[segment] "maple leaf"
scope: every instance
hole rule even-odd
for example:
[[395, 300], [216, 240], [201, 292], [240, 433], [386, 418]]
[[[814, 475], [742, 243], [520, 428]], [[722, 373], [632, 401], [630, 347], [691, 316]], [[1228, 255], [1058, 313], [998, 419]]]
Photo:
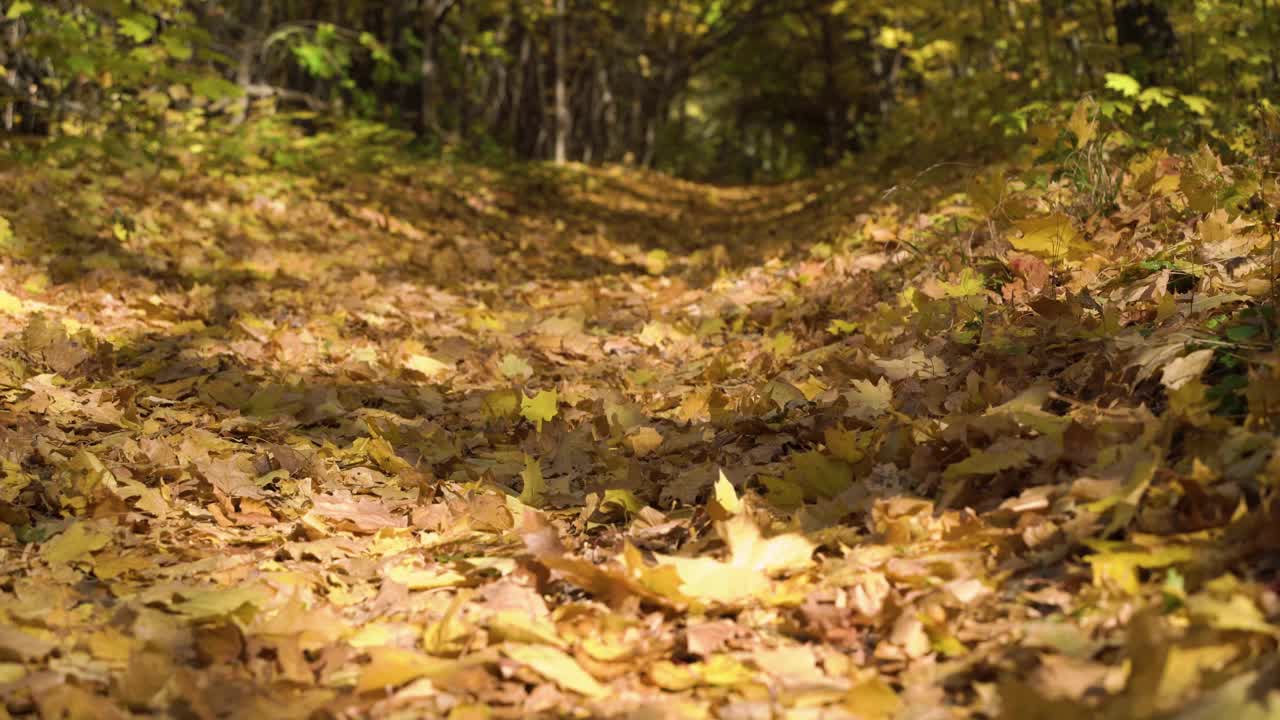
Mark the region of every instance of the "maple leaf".
[[708, 502], [708, 513], [715, 521], [724, 521], [738, 514], [742, 509], [742, 504], [732, 484], [721, 469], [717, 480], [713, 487], [713, 493]]
[[760, 595], [772, 586], [769, 577], [778, 573], [805, 569], [810, 566], [815, 545], [799, 534], [786, 534], [764, 539], [755, 523], [746, 515], [736, 515], [720, 525], [720, 531], [729, 549], [730, 559], [724, 562], [705, 557], [688, 558], [672, 556], [658, 556], [659, 564], [674, 567], [681, 577], [680, 593], [705, 602], [733, 604]]
[[1078, 235], [1070, 218], [1061, 212], [1030, 218], [1015, 223], [1021, 232], [1021, 236], [1011, 236], [1008, 241], [1015, 249], [1047, 257], [1058, 257], [1065, 256], [1077, 241]]
[[499, 368], [503, 376], [509, 379], [515, 379], [524, 380], [530, 378], [533, 374], [533, 368], [527, 361], [513, 354], [505, 354], [502, 359]]
[[1076, 148], [1083, 148], [1095, 139], [1099, 125], [1093, 115], [1096, 110], [1096, 104], [1088, 97], [1078, 102], [1067, 125], [1068, 128], [1076, 138]]
[[523, 486], [520, 496], [521, 502], [532, 507], [540, 507], [544, 504], [548, 490], [539, 462], [532, 457], [524, 456], [525, 469], [520, 473], [523, 482]]
[[868, 380], [856, 380], [852, 382], [853, 389], [842, 394], [849, 402], [849, 409], [846, 414], [853, 417], [864, 420], [871, 420], [892, 411], [893, 407], [893, 388], [886, 378], [882, 377], [875, 384]]
[[537, 430], [541, 432], [543, 422], [549, 421], [556, 417], [558, 409], [558, 402], [557, 391], [553, 389], [548, 391], [539, 391], [534, 397], [522, 396], [520, 412], [524, 418], [535, 423]]

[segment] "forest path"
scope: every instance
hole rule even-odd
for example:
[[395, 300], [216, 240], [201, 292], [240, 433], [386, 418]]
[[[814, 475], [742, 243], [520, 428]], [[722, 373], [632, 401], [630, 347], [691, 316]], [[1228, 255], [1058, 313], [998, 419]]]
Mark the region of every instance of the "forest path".
[[[1144, 349], [1075, 302], [1036, 299], [1041, 315], [1024, 311], [1049, 276], [1044, 263], [979, 268], [1001, 283], [998, 294], [956, 249], [983, 238], [947, 182], [912, 195], [921, 208], [902, 208], [874, 185], [835, 180], [762, 188], [716, 188], [623, 169], [527, 168], [505, 174], [457, 165], [412, 165], [368, 173], [93, 168], [87, 164], [56, 171], [21, 167], [0, 172], [0, 241], [6, 249], [0, 299], [0, 683], [11, 711], [121, 718], [127, 709], [205, 717], [485, 716], [804, 717], [989, 717], [999, 707], [992, 676], [1021, 678], [1002, 692], [1030, 709], [1070, 691], [1073, 713], [1125, 685], [1117, 659], [1094, 650], [1127, 647], [1113, 612], [1137, 592], [1138, 569], [1195, 559], [1194, 578], [1213, 577], [1268, 542], [1266, 513], [1237, 514], [1231, 525], [1249, 544], [1189, 535], [1171, 546], [1089, 546], [1100, 583], [1078, 554], [1103, 531], [1104, 516], [1075, 502], [1119, 503], [1153, 477], [1159, 434], [1122, 375]], [[1176, 511], [1142, 518], [1145, 527], [1208, 520]], [[1174, 348], [1149, 363], [1169, 362], [1186, 341], [1156, 331], [1149, 342]], [[1230, 499], [1217, 498], [1198, 512], [1231, 514]], [[1028, 354], [1027, 337], [1058, 350]], [[1102, 474], [1070, 484], [1088, 466]]]

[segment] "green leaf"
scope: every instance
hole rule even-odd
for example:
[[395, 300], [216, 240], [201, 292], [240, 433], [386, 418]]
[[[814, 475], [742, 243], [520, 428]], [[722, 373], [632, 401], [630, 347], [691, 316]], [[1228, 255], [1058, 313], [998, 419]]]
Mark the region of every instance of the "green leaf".
[[166, 53], [172, 58], [179, 61], [186, 61], [191, 59], [193, 55], [193, 50], [189, 42], [184, 38], [176, 37], [171, 33], [167, 33], [161, 36], [160, 41], [163, 46]]
[[1175, 93], [1167, 88], [1155, 87], [1151, 87], [1142, 91], [1138, 98], [1138, 102], [1143, 110], [1147, 110], [1153, 105], [1157, 105], [1161, 107], [1167, 107], [1172, 104], [1175, 98]]
[[1142, 91], [1142, 86], [1136, 79], [1128, 75], [1119, 73], [1106, 73], [1106, 88], [1114, 90], [1126, 97], [1133, 98], [1137, 97]]
[[207, 75], [196, 79], [192, 83], [192, 91], [197, 95], [213, 101], [239, 97], [243, 92], [239, 86], [222, 78], [211, 75]]
[[1180, 100], [1194, 113], [1198, 115], [1206, 115], [1213, 106], [1213, 102], [1201, 96], [1184, 94], [1180, 96]]
[[81, 54], [76, 54], [71, 56], [66, 60], [67, 68], [74, 73], [88, 75], [92, 75], [96, 73], [97, 65], [95, 61], [92, 57]]
[[1226, 332], [1227, 338], [1234, 342], [1244, 342], [1258, 335], [1261, 331], [1259, 327], [1255, 325], [1240, 325], [1228, 329]]
[[158, 24], [157, 20], [150, 15], [137, 14], [121, 18], [119, 22], [119, 32], [133, 40], [136, 44], [141, 44], [147, 41], [153, 36]]
[[6, 19], [13, 20], [20, 18], [34, 9], [32, 3], [22, 0], [15, 0], [10, 6], [6, 14]]

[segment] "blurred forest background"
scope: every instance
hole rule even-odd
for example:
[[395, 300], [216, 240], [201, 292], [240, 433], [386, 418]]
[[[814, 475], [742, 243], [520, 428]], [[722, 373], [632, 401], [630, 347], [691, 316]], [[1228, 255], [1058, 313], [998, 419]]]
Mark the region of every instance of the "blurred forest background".
[[[634, 163], [701, 179], [764, 181], [796, 177], [874, 149], [887, 159], [922, 156], [938, 161], [995, 150], [1010, 137], [1024, 137], [1048, 116], [1065, 116], [1083, 95], [1095, 95], [1103, 115], [1144, 142], [1213, 146], [1241, 152], [1261, 141], [1257, 114], [1276, 89], [1279, 12], [1272, 0], [1146, 2], [1139, 0], [905, 0], [893, 4], [842, 0], [430, 0], [368, 1], [21, 0], [0, 4], [0, 123], [5, 133], [72, 138], [109, 133], [151, 153], [166, 152], [160, 131], [196, 133], [216, 124], [226, 152], [259, 152], [278, 135], [251, 132], [246, 121], [289, 114], [290, 125], [312, 135], [346, 124], [356, 137], [405, 132], [424, 150], [482, 160], [531, 159]], [[242, 129], [229, 146], [228, 126]]]

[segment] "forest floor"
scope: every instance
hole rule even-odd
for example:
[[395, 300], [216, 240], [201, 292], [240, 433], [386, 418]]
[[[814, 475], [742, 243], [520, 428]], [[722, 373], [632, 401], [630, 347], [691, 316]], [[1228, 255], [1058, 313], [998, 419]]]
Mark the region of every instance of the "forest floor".
[[767, 188], [720, 189], [633, 170], [531, 167], [505, 173], [461, 165], [415, 163], [299, 171], [188, 162], [166, 168], [81, 158], [1, 167], [0, 172], [0, 716], [258, 718], [363, 717], [1028, 718], [1278, 718], [1276, 642], [1280, 634], [1280, 455], [1272, 424], [1280, 415], [1268, 225], [1239, 212], [1196, 208], [1207, 174], [1250, 194], [1215, 158], [1157, 155], [1131, 165], [1113, 205], [1089, 207], [1087, 188], [955, 167], [900, 178], [841, 176]]

